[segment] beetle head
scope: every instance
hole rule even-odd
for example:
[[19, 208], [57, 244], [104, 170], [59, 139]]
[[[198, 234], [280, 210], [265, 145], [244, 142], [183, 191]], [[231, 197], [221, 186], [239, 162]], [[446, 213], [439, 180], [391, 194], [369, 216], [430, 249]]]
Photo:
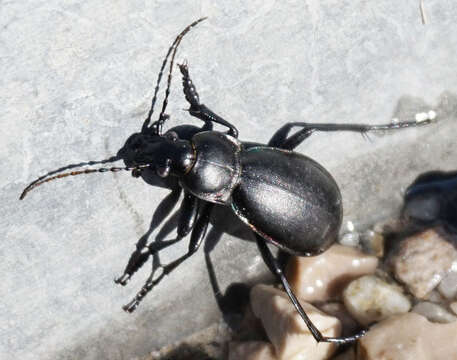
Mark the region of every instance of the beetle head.
[[[123, 147], [117, 154], [125, 161], [127, 166], [136, 167], [146, 165], [155, 170], [160, 177], [166, 177], [170, 174], [176, 176], [180, 176], [186, 173], [193, 165], [195, 158], [194, 152], [189, 141], [180, 139], [175, 131], [168, 131], [163, 135], [147, 132], [136, 133], [130, 136]], [[135, 177], [139, 177], [142, 170], [136, 169], [131, 173]]]

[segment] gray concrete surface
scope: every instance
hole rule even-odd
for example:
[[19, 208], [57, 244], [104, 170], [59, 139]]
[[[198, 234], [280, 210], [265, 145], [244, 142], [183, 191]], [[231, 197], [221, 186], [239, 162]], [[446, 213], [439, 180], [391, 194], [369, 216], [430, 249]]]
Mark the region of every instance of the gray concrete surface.
[[[202, 250], [153, 291], [134, 315], [125, 314], [120, 308], [139, 288], [148, 274], [148, 265], [124, 289], [114, 285], [112, 279], [120, 274], [137, 240], [148, 231], [155, 208], [169, 192], [149, 186], [125, 173], [82, 176], [44, 185], [19, 203], [18, 196], [25, 185], [37, 176], [66, 164], [102, 159], [117, 152], [129, 135], [139, 129], [147, 111], [161, 60], [177, 32], [196, 18], [205, 15], [210, 17], [184, 39], [178, 58], [187, 60], [203, 101], [238, 127], [243, 139], [266, 142], [276, 128], [288, 121], [385, 123], [395, 116], [405, 121], [424, 109], [436, 108], [440, 122], [432, 126], [381, 137], [372, 135], [370, 142], [355, 134], [315, 134], [298, 150], [318, 160], [334, 174], [343, 191], [346, 217], [361, 225], [392, 213], [400, 205], [402, 190], [423, 170], [456, 168], [457, 92], [457, 4], [451, 0], [423, 0], [429, 24], [422, 25], [418, 1], [249, 1], [215, 2], [206, 0], [188, 1], [1, 1], [0, 63], [1, 133], [0, 147], [1, 227], [4, 235], [0, 247], [0, 355], [6, 359], [134, 359], [202, 328], [221, 317], [209, 281]], [[253, 244], [224, 234], [211, 255], [222, 292], [232, 282], [255, 278], [266, 271]], [[179, 76], [175, 76], [168, 111], [172, 116], [170, 125], [193, 121], [181, 109], [187, 106], [181, 92]], [[161, 257], [164, 262], [184, 252], [187, 245], [183, 242]], [[217, 228], [212, 234], [213, 241], [218, 238]]]

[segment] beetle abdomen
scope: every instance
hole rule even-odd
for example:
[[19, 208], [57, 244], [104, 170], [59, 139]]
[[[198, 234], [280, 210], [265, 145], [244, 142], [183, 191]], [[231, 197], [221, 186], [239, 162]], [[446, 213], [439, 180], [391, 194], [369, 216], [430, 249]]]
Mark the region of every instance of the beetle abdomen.
[[332, 176], [320, 165], [315, 161], [300, 154], [275, 148], [263, 147], [256, 147], [241, 152], [241, 158], [242, 170], [240, 182], [232, 195], [232, 207], [237, 215], [255, 231], [266, 239], [287, 252], [299, 255], [315, 255], [325, 250], [336, 240], [342, 219], [342, 203], [340, 191]]

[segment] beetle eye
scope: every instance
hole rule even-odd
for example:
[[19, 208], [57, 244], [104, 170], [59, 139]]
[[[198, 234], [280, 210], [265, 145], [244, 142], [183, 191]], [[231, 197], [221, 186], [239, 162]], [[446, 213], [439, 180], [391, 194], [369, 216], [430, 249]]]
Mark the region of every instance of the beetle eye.
[[178, 134], [174, 131], [168, 131], [164, 136], [165, 138], [170, 140], [173, 141], [177, 141], [178, 139]]

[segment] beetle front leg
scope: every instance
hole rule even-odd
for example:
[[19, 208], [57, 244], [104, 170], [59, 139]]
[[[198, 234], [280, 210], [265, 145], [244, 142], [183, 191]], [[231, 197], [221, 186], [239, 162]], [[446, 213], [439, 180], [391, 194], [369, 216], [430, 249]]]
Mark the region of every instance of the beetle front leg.
[[198, 93], [189, 75], [188, 68], [187, 64], [180, 64], [179, 67], [181, 72], [183, 76], [183, 90], [186, 100], [190, 103], [189, 113], [193, 116], [198, 118], [206, 122], [211, 122], [218, 123], [229, 128], [228, 134], [236, 138], [238, 137], [238, 131], [235, 126], [230, 123], [213, 112], [203, 104], [201, 104]]
[[198, 219], [192, 232], [187, 253], [177, 259], [166, 265], [162, 265], [159, 267], [163, 270], [158, 277], [154, 278], [154, 271], [150, 276], [142, 288], [137, 294], [134, 299], [123, 307], [124, 310], [128, 312], [133, 312], [138, 306], [144, 297], [167, 275], [179, 266], [183, 262], [195, 253], [200, 246], [206, 234], [210, 218], [210, 215], [214, 204], [210, 203], [205, 203]]
[[305, 312], [292, 290], [284, 274], [277, 261], [268, 247], [265, 240], [260, 235], [256, 234], [257, 244], [263, 259], [270, 270], [281, 282], [287, 294], [313, 336], [317, 342], [326, 342], [342, 344], [354, 342], [365, 334], [365, 330], [355, 335], [347, 337], [324, 337], [322, 334], [312, 322]]

